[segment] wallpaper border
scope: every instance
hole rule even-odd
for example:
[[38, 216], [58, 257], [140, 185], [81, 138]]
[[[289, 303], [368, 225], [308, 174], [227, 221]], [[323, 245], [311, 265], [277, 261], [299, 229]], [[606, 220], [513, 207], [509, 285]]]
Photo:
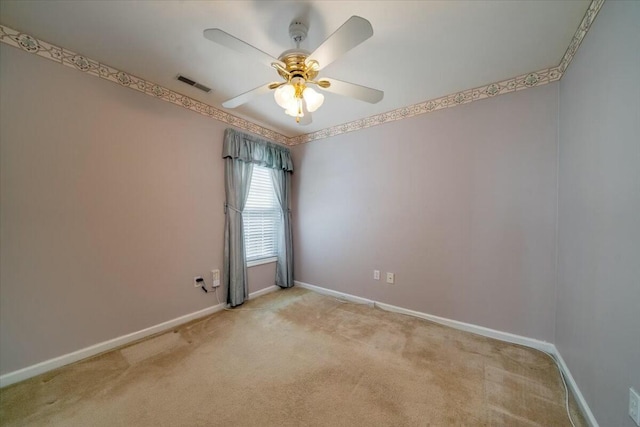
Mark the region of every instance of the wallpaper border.
[[525, 74], [512, 78], [436, 98], [376, 115], [320, 130], [315, 132], [288, 138], [288, 145], [296, 145], [367, 128], [385, 123], [404, 119], [446, 108], [449, 108], [525, 89], [544, 85], [561, 79], [591, 26], [605, 0], [592, 0], [562, 59], [558, 66], [545, 69]]
[[521, 90], [544, 85], [559, 80], [562, 74], [557, 67], [553, 67], [522, 75], [512, 78], [451, 94], [361, 119], [324, 129], [311, 133], [289, 138], [287, 143], [292, 146], [363, 129], [424, 114], [473, 102]]
[[286, 145], [288, 141], [286, 136], [242, 118], [233, 115], [202, 102], [131, 74], [64, 48], [54, 45], [0, 24], [0, 42], [19, 48], [26, 52], [34, 54], [96, 77], [100, 78], [182, 107], [200, 114]]
[[567, 69], [601, 8], [605, 0], [592, 0], [559, 65], [496, 82], [450, 94], [361, 119], [319, 130], [311, 133], [288, 137], [276, 131], [264, 127], [187, 96], [64, 48], [49, 43], [0, 24], [0, 42], [78, 70], [176, 105], [282, 144], [292, 146], [314, 141], [420, 115], [534, 87], [541, 86], [559, 80]]

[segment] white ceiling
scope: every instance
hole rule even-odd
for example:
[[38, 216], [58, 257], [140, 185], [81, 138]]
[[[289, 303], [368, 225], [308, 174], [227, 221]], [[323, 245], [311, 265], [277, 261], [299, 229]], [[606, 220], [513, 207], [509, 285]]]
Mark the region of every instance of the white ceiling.
[[[372, 37], [324, 69], [318, 77], [331, 77], [383, 90], [386, 94], [380, 103], [374, 105], [327, 93], [324, 104], [313, 116], [313, 123], [303, 127], [276, 105], [270, 93], [229, 112], [289, 136], [304, 134], [507, 78], [558, 65], [589, 4], [590, 0], [434, 1], [80, 1], [24, 1], [2, 0], [0, 4], [0, 23], [184, 94], [220, 109], [223, 101], [263, 84], [279, 79], [275, 70], [260, 63], [246, 62], [242, 55], [205, 39], [201, 33], [208, 28], [219, 28], [276, 57], [283, 51], [294, 47], [288, 37], [288, 26], [295, 17], [309, 26], [308, 38], [301, 47], [312, 51], [352, 15], [362, 16], [371, 22], [375, 33]], [[214, 89], [209, 95], [175, 80], [177, 74], [183, 74]]]

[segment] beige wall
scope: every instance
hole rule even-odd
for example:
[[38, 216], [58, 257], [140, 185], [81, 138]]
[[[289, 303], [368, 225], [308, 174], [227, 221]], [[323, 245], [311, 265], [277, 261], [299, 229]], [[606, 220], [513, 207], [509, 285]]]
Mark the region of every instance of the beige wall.
[[[205, 294], [191, 285], [193, 276], [202, 275], [209, 280], [209, 270], [222, 267], [223, 235], [223, 168], [221, 146], [225, 125], [170, 104], [2, 45], [0, 49], [0, 226], [1, 241], [0, 288], [0, 370], [3, 374], [217, 304], [213, 293]], [[251, 291], [274, 284], [275, 264], [250, 269]]]
[[[557, 111], [558, 85], [549, 85], [330, 138], [294, 148], [294, 225], [295, 279], [304, 282], [435, 315], [548, 341], [554, 338]], [[396, 283], [391, 285], [372, 279], [373, 269], [396, 273]]]
[[590, 30], [560, 85], [559, 263], [556, 344], [601, 426], [631, 427], [635, 425], [628, 416], [629, 387], [640, 391], [640, 53], [640, 2], [606, 2]]

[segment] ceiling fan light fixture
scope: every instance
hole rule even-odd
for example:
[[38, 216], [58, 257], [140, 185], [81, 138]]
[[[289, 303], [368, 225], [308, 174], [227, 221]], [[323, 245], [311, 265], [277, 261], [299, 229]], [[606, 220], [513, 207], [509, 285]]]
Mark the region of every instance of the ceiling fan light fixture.
[[306, 87], [302, 94], [304, 99], [306, 103], [307, 109], [310, 112], [314, 112], [323, 104], [324, 100], [324, 95], [320, 94], [310, 87]]
[[218, 44], [250, 57], [254, 60], [275, 68], [278, 74], [284, 81], [274, 82], [255, 88], [222, 103], [224, 108], [235, 108], [270, 90], [274, 90], [275, 101], [288, 115], [296, 118], [296, 122], [300, 123], [300, 117], [306, 117], [301, 124], [306, 125], [312, 123], [311, 114], [323, 105], [324, 95], [308, 88], [307, 84], [315, 85], [332, 93], [353, 98], [373, 104], [382, 100], [384, 93], [378, 90], [334, 79], [323, 78], [317, 79], [318, 73], [342, 55], [359, 45], [373, 35], [373, 29], [370, 22], [360, 16], [352, 16], [312, 52], [300, 48], [300, 44], [307, 36], [308, 26], [295, 19], [289, 27], [289, 34], [296, 47], [283, 52], [277, 59], [249, 44], [218, 28], [205, 29], [203, 33], [206, 38]]
[[[304, 80], [296, 80], [295, 83], [291, 82], [277, 88], [274, 93], [274, 97], [277, 104], [285, 110], [285, 114], [294, 117], [299, 121], [299, 117], [304, 117], [304, 107], [303, 102], [305, 102], [304, 94], [309, 88], [305, 87]], [[314, 98], [313, 95], [310, 95], [314, 100], [316, 110], [322, 102], [321, 100], [319, 105], [316, 97]]]
[[295, 87], [290, 84], [285, 84], [276, 89], [274, 93], [274, 97], [277, 104], [281, 107], [286, 110], [290, 108], [295, 100]]
[[293, 100], [289, 108], [285, 109], [285, 114], [297, 118], [304, 117], [303, 106], [302, 104], [303, 100], [299, 98]]
[[304, 115], [301, 101], [299, 100], [290, 108], [286, 110], [285, 111], [285, 115], [286, 114], [293, 117], [303, 117]]

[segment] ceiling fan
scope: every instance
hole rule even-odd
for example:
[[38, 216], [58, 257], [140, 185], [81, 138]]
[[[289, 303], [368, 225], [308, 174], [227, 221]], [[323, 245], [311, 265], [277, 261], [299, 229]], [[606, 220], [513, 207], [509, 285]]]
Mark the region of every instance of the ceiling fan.
[[383, 99], [384, 93], [379, 90], [330, 78], [317, 78], [320, 71], [345, 53], [362, 43], [374, 34], [370, 22], [360, 16], [352, 16], [312, 53], [300, 48], [300, 43], [307, 38], [308, 27], [295, 19], [289, 26], [289, 34], [297, 48], [284, 51], [277, 59], [253, 46], [217, 28], [207, 29], [202, 32], [207, 39], [243, 54], [254, 60], [275, 68], [283, 80], [263, 85], [223, 102], [224, 108], [235, 108], [250, 101], [255, 97], [274, 90], [274, 98], [278, 105], [285, 109], [285, 113], [296, 118], [296, 122], [302, 124], [311, 124], [311, 113], [319, 108], [324, 100], [324, 96], [308, 86], [314, 85], [325, 91], [375, 104]]

